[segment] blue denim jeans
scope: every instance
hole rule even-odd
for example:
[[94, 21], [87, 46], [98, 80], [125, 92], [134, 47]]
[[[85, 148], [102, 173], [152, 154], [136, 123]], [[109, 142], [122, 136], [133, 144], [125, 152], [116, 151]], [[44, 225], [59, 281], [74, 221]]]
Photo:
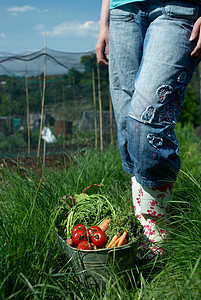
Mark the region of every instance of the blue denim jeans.
[[150, 0], [143, 2], [135, 2], [110, 10], [109, 51], [109, 71], [111, 95], [118, 131], [118, 144], [124, 170], [134, 176], [141, 185], [151, 187], [156, 187], [175, 181], [180, 167], [180, 151], [178, 142], [175, 135], [174, 128], [180, 114], [184, 100], [187, 86], [199, 61], [190, 60], [190, 54], [197, 42], [190, 42], [189, 38], [195, 22], [201, 14], [201, 9], [198, 5], [180, 1], [169, 1]]

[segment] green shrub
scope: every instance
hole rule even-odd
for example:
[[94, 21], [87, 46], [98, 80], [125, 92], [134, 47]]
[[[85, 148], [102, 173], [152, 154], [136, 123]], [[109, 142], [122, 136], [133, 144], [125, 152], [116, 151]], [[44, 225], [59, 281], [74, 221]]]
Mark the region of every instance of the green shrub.
[[187, 123], [191, 123], [195, 127], [200, 125], [200, 110], [199, 99], [197, 99], [195, 95], [194, 90], [192, 83], [190, 83], [187, 89], [186, 96], [184, 102], [184, 103], [181, 114], [179, 120], [181, 122], [182, 126]]

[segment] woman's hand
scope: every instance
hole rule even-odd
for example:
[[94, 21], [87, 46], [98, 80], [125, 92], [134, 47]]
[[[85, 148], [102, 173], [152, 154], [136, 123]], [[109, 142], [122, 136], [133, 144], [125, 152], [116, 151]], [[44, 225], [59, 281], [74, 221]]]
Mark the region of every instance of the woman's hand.
[[109, 54], [108, 49], [109, 31], [109, 29], [106, 25], [105, 28], [100, 28], [100, 30], [98, 40], [95, 49], [97, 57], [98, 63], [102, 64], [103, 65], [108, 66], [108, 58]]
[[103, 65], [108, 66], [108, 57], [109, 53], [108, 49], [109, 33], [109, 8], [110, 0], [102, 0], [101, 14], [100, 17], [100, 27], [98, 39], [97, 43], [95, 48], [98, 62], [99, 63]]
[[191, 33], [190, 39], [188, 40], [193, 41], [196, 39], [199, 39], [197, 40], [197, 44], [196, 46], [191, 53], [191, 58], [194, 59], [199, 59], [200, 61], [201, 57], [201, 16], [195, 23], [193, 29]]

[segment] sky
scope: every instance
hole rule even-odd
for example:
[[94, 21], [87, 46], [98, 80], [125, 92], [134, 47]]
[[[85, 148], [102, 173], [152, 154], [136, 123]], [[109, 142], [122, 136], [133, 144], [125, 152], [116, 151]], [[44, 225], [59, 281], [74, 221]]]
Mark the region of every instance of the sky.
[[80, 52], [94, 50], [98, 35], [101, 4], [101, 0], [0, 0], [0, 52], [19, 53], [27, 51], [36, 51], [45, 47], [45, 35], [46, 37], [47, 47], [58, 51], [71, 52]]

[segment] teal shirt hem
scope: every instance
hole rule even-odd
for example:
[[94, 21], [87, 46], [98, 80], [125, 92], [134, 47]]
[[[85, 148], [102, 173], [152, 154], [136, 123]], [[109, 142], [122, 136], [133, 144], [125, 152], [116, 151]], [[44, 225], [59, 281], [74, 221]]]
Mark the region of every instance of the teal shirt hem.
[[141, 2], [146, 0], [111, 0], [110, 3], [110, 9], [113, 9], [120, 6], [130, 3], [137, 2]]

